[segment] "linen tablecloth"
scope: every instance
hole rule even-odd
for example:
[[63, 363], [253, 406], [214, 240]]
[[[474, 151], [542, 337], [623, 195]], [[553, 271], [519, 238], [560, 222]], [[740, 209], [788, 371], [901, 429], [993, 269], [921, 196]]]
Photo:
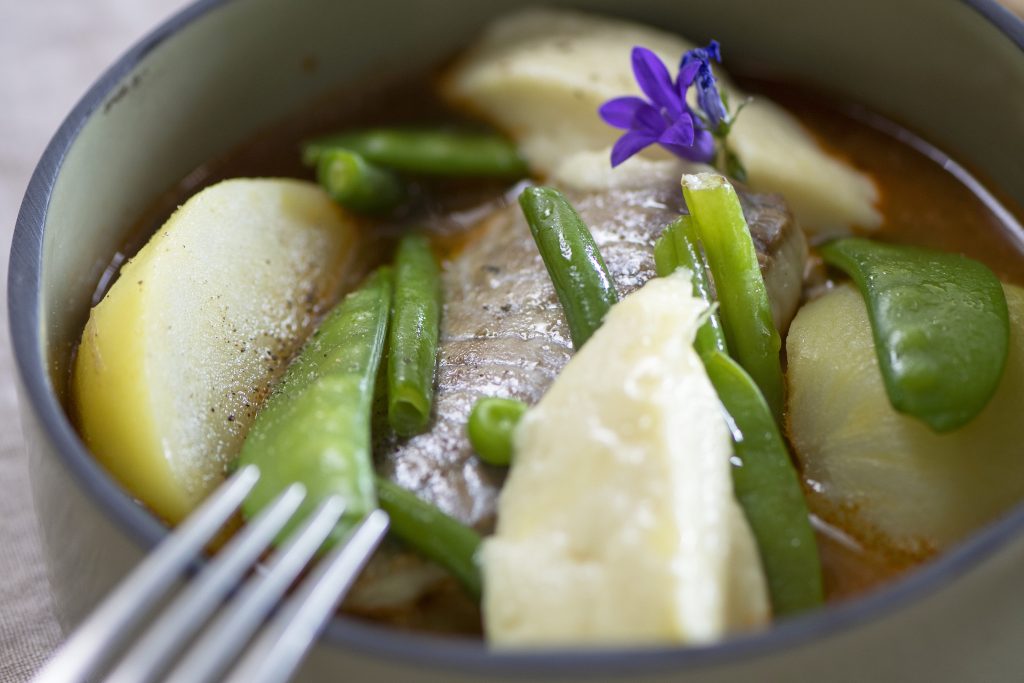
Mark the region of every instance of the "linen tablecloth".
[[31, 503], [20, 424], [18, 419], [7, 320], [6, 287], [9, 246], [17, 212], [30, 175], [47, 142], [76, 101], [111, 62], [153, 26], [185, 4], [185, 0], [0, 0], [0, 253], [0, 266], [2, 329], [0, 333], [0, 683], [27, 681], [61, 638], [54, 616], [40, 552], [37, 526]]
[[[66, 113], [107, 65], [152, 27], [187, 2], [182, 0], [0, 0], [0, 266], [2, 330], [0, 337], [0, 683], [27, 681], [60, 639], [42, 563], [36, 521], [31, 504], [21, 432], [18, 420], [6, 309], [7, 256], [16, 215], [32, 169]], [[1006, 4], [1024, 17], [1024, 0], [1005, 0]]]

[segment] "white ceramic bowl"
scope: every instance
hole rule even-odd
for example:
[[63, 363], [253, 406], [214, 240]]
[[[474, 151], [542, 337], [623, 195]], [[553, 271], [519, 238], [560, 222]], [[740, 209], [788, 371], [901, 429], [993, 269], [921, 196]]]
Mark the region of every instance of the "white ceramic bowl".
[[[150, 34], [112, 66], [69, 115], [49, 146], [31, 181], [17, 225], [11, 258], [9, 304], [33, 486], [57, 608], [65, 629], [72, 626], [167, 530], [134, 501], [86, 453], [61, 404], [70, 347], [83, 328], [94, 283], [136, 218], [155, 196], [199, 165], [328, 91], [442, 60], [468, 41], [487, 20], [522, 3], [511, 0], [381, 0], [339, 3], [326, 0], [206, 0], [193, 5]], [[413, 636], [336, 618], [297, 680], [398, 681], [564, 680], [711, 681], [1021, 680], [1024, 672], [1024, 506], [919, 571], [864, 598], [781, 623], [763, 634], [740, 637], [714, 647], [623, 652], [553, 652], [516, 655], [490, 653], [479, 643]], [[863, 103], [904, 123], [955, 157], [995, 179], [1003, 193], [1024, 204], [1024, 25], [990, 0], [869, 0], [841, 3], [822, 0], [779, 0], [763, 4], [738, 0], [583, 0], [557, 3], [645, 20], [701, 41], [714, 36], [728, 47], [729, 64], [766, 71]], [[303, 69], [313, 57], [319, 68]]]

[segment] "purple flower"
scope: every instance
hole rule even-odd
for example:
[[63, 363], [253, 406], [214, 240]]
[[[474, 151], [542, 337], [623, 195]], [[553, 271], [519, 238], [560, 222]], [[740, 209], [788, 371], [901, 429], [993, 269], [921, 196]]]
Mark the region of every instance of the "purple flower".
[[[640, 46], [634, 47], [632, 53], [632, 66], [635, 78], [646, 99], [639, 97], [621, 97], [610, 100], [600, 107], [599, 114], [607, 124], [628, 131], [621, 136], [612, 149], [611, 160], [613, 168], [652, 144], [656, 143], [680, 157], [694, 161], [710, 162], [715, 156], [715, 143], [712, 131], [720, 130], [720, 123], [728, 121], [728, 115], [719, 95], [709, 59], [720, 61], [719, 44], [713, 40], [707, 47], [689, 51], [683, 56], [677, 77], [673, 80], [666, 66], [651, 50]], [[698, 92], [698, 104], [704, 116], [693, 113], [686, 101], [686, 92], [696, 82]]]
[[711, 67], [711, 59], [721, 63], [720, 47], [718, 41], [712, 40], [706, 48], [696, 48], [685, 53], [680, 64], [680, 83], [684, 83], [683, 74], [687, 75], [686, 85], [687, 89], [690, 83], [696, 82], [698, 105], [705, 115], [710, 129], [718, 131], [722, 125], [728, 126], [729, 116], [721, 95], [717, 87], [717, 83]]

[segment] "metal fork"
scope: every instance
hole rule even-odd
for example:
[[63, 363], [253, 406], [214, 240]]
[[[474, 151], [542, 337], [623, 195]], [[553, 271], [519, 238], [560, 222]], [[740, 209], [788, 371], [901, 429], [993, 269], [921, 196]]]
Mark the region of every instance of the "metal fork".
[[[283, 604], [282, 598], [331, 533], [344, 511], [344, 502], [336, 496], [323, 501], [271, 556], [262, 564], [260, 557], [298, 511], [306, 493], [301, 484], [293, 484], [236, 534], [157, 617], [125, 653], [125, 642], [134, 634], [242, 503], [259, 478], [259, 469], [248, 465], [234, 474], [132, 572], [81, 625], [34, 678], [35, 683], [80, 683], [107, 671], [106, 683], [140, 683], [157, 680], [182, 683], [222, 680], [232, 683], [277, 683], [288, 680], [386, 532], [389, 518], [382, 510], [369, 513], [345, 539], [316, 563]], [[280, 603], [280, 608], [264, 627], [263, 622]]]

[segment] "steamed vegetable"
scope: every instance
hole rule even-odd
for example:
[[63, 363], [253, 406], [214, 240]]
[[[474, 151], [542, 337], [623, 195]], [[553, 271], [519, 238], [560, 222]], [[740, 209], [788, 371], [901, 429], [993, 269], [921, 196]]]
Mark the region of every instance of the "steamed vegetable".
[[524, 402], [513, 399], [495, 398], [484, 398], [478, 400], [473, 407], [468, 420], [467, 430], [470, 443], [478, 455], [483, 461], [493, 465], [506, 466], [511, 463], [513, 454], [513, 435], [515, 428], [528, 407]]
[[[619, 133], [596, 116], [600, 105], [613, 97], [641, 94], [631, 74], [630, 50], [639, 45], [652, 49], [667, 65], [678, 64], [683, 54], [695, 46], [673, 34], [635, 23], [560, 9], [532, 8], [513, 13], [492, 23], [481, 37], [445, 74], [442, 87], [447, 100], [479, 113], [512, 136], [534, 172], [561, 186], [588, 191], [617, 187], [644, 188], [705, 167], [686, 163], [653, 148], [612, 170], [608, 163], [610, 149]], [[729, 135], [729, 144], [747, 170], [749, 186], [756, 191], [782, 193], [803, 227], [813, 235], [834, 235], [848, 232], [851, 226], [878, 227], [882, 217], [875, 207], [879, 194], [872, 180], [845, 161], [829, 155], [795, 117], [765, 97], [756, 96], [744, 107]], [[748, 97], [716, 71], [730, 102], [736, 107]]]
[[[711, 305], [713, 300], [708, 274], [708, 265], [699, 245], [695, 226], [691, 216], [683, 215], [665, 229], [663, 233], [656, 242], [654, 251], [657, 275], [664, 277], [670, 274], [680, 267], [686, 268], [691, 274], [694, 295]], [[696, 350], [701, 356], [712, 351], [727, 353], [726, 341], [719, 316], [712, 312], [698, 330], [694, 344]]]
[[722, 324], [731, 354], [756, 382], [777, 420], [781, 420], [784, 397], [784, 385], [780, 359], [781, 339], [774, 325], [771, 309], [754, 246], [735, 190], [723, 176], [711, 173], [682, 176], [682, 184], [684, 197], [693, 217], [714, 279]]
[[516, 457], [500, 499], [497, 532], [483, 543], [485, 628], [490, 642], [500, 647], [711, 642], [730, 632], [765, 624], [769, 611], [765, 582], [752, 534], [734, 497], [730, 472], [731, 440], [717, 396], [691, 344], [707, 305], [692, 296], [690, 280], [683, 272], [651, 281], [613, 307], [603, 325], [569, 362], [539, 403], [528, 411], [516, 429]]
[[243, 446], [238, 464], [259, 466], [262, 476], [243, 506], [244, 515], [250, 519], [292, 483], [301, 482], [308, 492], [300, 510], [308, 515], [326, 497], [340, 494], [346, 505], [344, 514], [330, 539], [338, 541], [352, 525], [377, 506], [371, 450], [370, 421], [374, 387], [386, 335], [392, 292], [392, 273], [382, 267], [332, 310], [288, 369], [280, 383], [261, 410]]
[[[780, 616], [812, 608], [823, 601], [822, 571], [817, 546], [799, 479], [769, 407], [751, 377], [727, 355], [717, 314], [711, 311], [697, 333], [693, 347], [701, 357], [709, 377], [728, 416], [736, 460], [731, 471], [736, 494], [756, 539], [770, 594], [773, 612]], [[658, 275], [665, 277], [681, 266], [693, 272], [693, 295], [710, 304], [711, 296], [707, 282], [704, 260], [689, 217], [684, 216], [664, 230], [655, 247]]]
[[376, 482], [380, 505], [390, 516], [390, 532], [425, 557], [435, 562], [452, 573], [474, 598], [479, 598], [482, 590], [480, 570], [477, 564], [476, 554], [482, 539], [477, 533], [432, 505], [394, 483], [378, 477]]
[[495, 134], [440, 129], [432, 130], [377, 128], [352, 131], [329, 136], [307, 143], [302, 154], [306, 164], [317, 164], [325, 152], [339, 149], [354, 152], [374, 164], [401, 171], [426, 175], [521, 177], [528, 171], [514, 144]]
[[844, 285], [800, 310], [787, 339], [789, 370], [789, 434], [805, 478], [813, 483], [814, 510], [863, 540], [916, 556], [947, 547], [1024, 499], [1024, 460], [1020, 438], [1021, 398], [1024, 394], [1024, 289], [1004, 284], [1010, 322], [1010, 346], [1006, 366], [995, 395], [976, 418], [959, 429], [939, 434], [920, 421], [897, 412], [888, 400], [864, 299], [853, 287]]
[[824, 599], [821, 564], [807, 506], [797, 474], [770, 410], [752, 379], [729, 357], [716, 350], [702, 356], [706, 370], [729, 417], [738, 464], [731, 471], [737, 496], [756, 539], [768, 586], [774, 615], [781, 616], [807, 610], [821, 604]]
[[363, 157], [350, 151], [342, 149], [331, 149], [318, 156], [317, 173], [318, 182], [324, 187], [334, 200], [344, 207], [356, 212], [369, 214], [385, 212], [394, 208], [401, 204], [406, 195], [405, 187], [401, 180], [391, 172], [368, 163]]
[[222, 478], [225, 467], [234, 459], [266, 391], [308, 332], [319, 311], [335, 297], [343, 279], [353, 277], [356, 234], [353, 222], [316, 184], [291, 180], [235, 180], [212, 185], [190, 198], [122, 269], [119, 278], [91, 313], [76, 358], [71, 388], [81, 434], [97, 458], [128, 490], [168, 522], [179, 522]]
[[437, 358], [437, 350], [441, 304], [441, 290], [439, 270], [428, 240], [420, 235], [407, 235], [399, 243], [395, 259], [395, 295], [388, 344], [388, 418], [391, 426], [400, 436], [410, 436], [426, 429], [430, 419], [434, 393], [434, 375]]
[[864, 295], [875, 341], [876, 351], [889, 399], [896, 410], [922, 420], [937, 432], [951, 431], [966, 424], [981, 412], [999, 386], [1008, 351], [1009, 327], [1006, 299], [999, 281], [987, 266], [966, 257], [913, 247], [889, 245], [858, 238], [835, 241], [820, 248], [826, 262], [847, 272]]
[[520, 194], [519, 202], [554, 286], [567, 320], [574, 346], [578, 350], [600, 325], [605, 314], [618, 299], [614, 284], [590, 231], [565, 197], [556, 189], [545, 187], [529, 187]]

